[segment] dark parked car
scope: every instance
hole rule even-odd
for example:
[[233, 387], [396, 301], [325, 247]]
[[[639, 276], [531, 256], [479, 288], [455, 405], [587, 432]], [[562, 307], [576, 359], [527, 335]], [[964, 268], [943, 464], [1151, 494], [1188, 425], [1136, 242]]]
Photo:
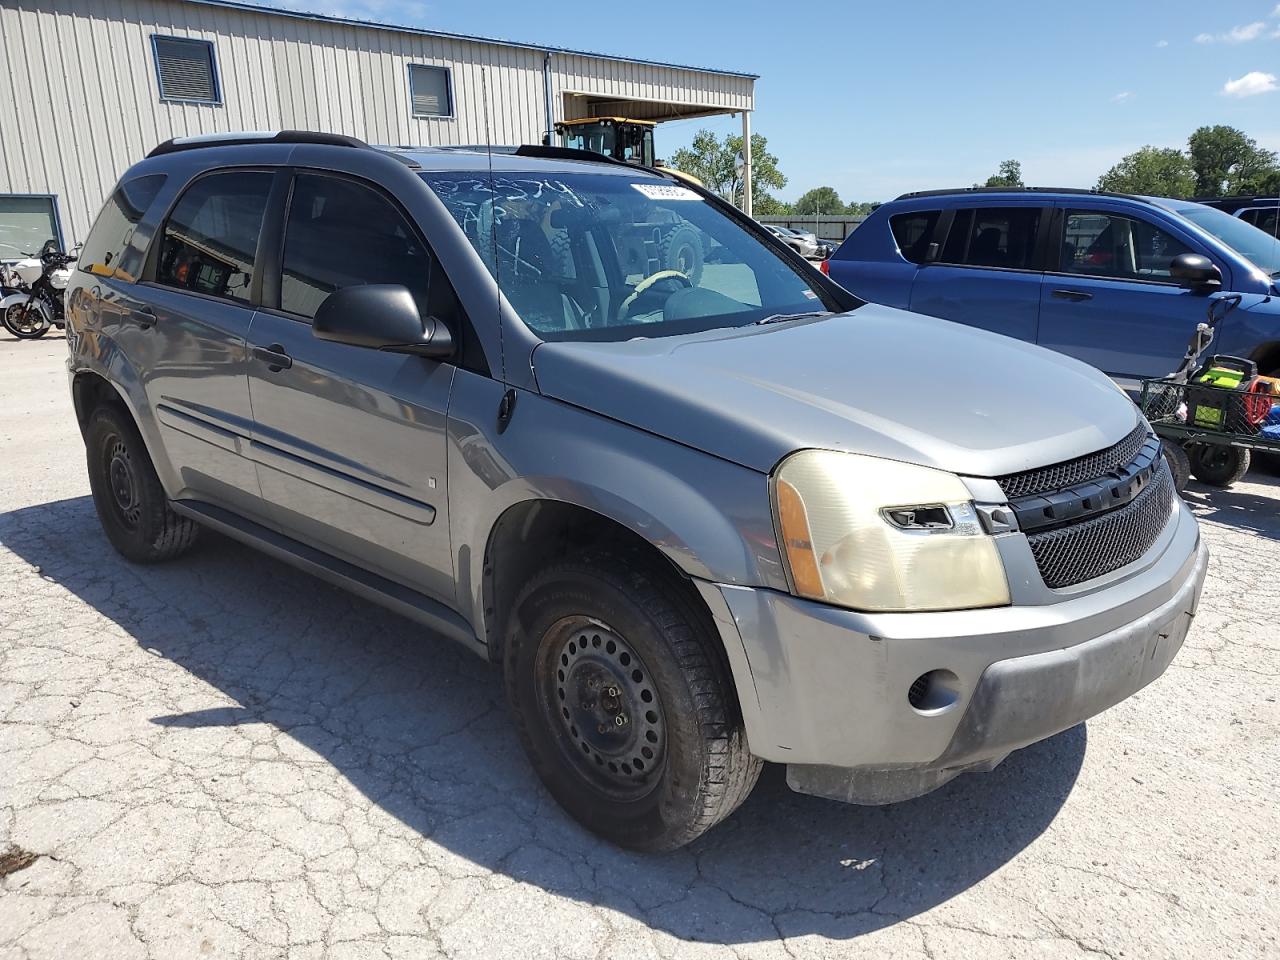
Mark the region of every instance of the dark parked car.
[[1163, 376], [1175, 369], [1197, 324], [1205, 318], [1207, 295], [1220, 291], [1240, 293], [1243, 301], [1220, 326], [1215, 351], [1255, 359], [1262, 373], [1280, 374], [1280, 241], [1230, 214], [1195, 202], [1071, 190], [1001, 188], [909, 193], [874, 210], [827, 263], [829, 276], [862, 298], [991, 330], [1057, 350], [1096, 366], [1130, 387], [1138, 378]]
[[1280, 237], [1280, 196], [1234, 196], [1222, 198], [1207, 198], [1196, 201], [1223, 211], [1241, 219], [1274, 237]]
[[[521, 148], [513, 154], [374, 148], [346, 137], [288, 133], [169, 141], [127, 171], [93, 227], [68, 294], [71, 383], [95, 506], [108, 540], [132, 562], [174, 559], [208, 526], [404, 614], [500, 665], [517, 730], [537, 774], [573, 817], [619, 844], [654, 850], [685, 844], [729, 815], [751, 791], [764, 760], [785, 763], [794, 790], [876, 804], [914, 797], [1098, 713], [1160, 676], [1180, 648], [1196, 608], [1208, 557], [1195, 520], [1178, 497], [1147, 422], [1097, 370], [1032, 346], [855, 299], [717, 196], [655, 171], [564, 148]], [[696, 279], [662, 261], [660, 226], [679, 218], [708, 254]], [[627, 267], [638, 232], [651, 256]]]

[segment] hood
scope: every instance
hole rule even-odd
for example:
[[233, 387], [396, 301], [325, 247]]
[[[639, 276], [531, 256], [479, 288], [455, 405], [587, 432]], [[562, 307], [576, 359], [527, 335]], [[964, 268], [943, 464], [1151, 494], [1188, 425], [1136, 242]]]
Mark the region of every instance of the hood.
[[1036, 346], [958, 324], [869, 303], [849, 313], [807, 321], [715, 330], [693, 335], [614, 342], [546, 342], [537, 347], [533, 359], [538, 388], [544, 394], [744, 466], [768, 473], [785, 455], [802, 448], [839, 449], [935, 467], [970, 476], [991, 477], [1074, 458], [1120, 441], [1137, 423], [1136, 407], [1101, 373], [1077, 361]]

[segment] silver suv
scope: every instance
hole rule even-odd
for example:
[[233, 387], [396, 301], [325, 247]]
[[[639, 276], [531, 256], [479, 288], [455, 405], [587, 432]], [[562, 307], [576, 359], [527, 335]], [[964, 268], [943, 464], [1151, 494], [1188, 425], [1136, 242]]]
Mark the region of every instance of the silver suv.
[[585, 826], [624, 846], [653, 850], [684, 845], [730, 814], [748, 795], [765, 760], [785, 764], [792, 789], [845, 801], [885, 804], [925, 793], [963, 772], [989, 770], [1013, 750], [1068, 728], [1125, 698], [1161, 674], [1179, 649], [1194, 614], [1208, 559], [1194, 519], [1175, 494], [1157, 441], [1130, 401], [1099, 372], [1049, 351], [974, 329], [856, 300], [731, 206], [680, 177], [557, 148], [521, 148], [514, 154], [372, 147], [344, 137], [288, 132], [166, 142], [125, 174], [93, 227], [68, 294], [70, 373], [96, 508], [109, 541], [132, 562], [171, 560], [208, 526], [412, 618], [501, 665], [519, 735], [547, 789]]

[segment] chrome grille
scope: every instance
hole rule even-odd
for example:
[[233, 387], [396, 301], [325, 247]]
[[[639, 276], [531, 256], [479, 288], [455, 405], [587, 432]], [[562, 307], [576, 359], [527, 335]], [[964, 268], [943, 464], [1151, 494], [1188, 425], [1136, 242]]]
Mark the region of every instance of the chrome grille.
[[1059, 490], [1102, 477], [1118, 467], [1130, 464], [1148, 437], [1148, 428], [1145, 422], [1140, 422], [1131, 433], [1113, 446], [1079, 458], [997, 478], [1007, 498], [1014, 499]]
[[1149, 487], [1128, 505], [1085, 521], [1046, 532], [1029, 534], [1027, 539], [1046, 586], [1052, 588], [1062, 588], [1102, 576], [1139, 559], [1149, 550], [1169, 521], [1174, 501], [1174, 488], [1167, 465], [1162, 460]]

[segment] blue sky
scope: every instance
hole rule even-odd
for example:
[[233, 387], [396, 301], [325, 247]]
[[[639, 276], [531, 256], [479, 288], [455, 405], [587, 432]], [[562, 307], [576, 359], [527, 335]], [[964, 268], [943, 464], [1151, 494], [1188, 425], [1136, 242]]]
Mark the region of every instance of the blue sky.
[[[907, 190], [970, 184], [991, 174], [1002, 159], [1019, 158], [1028, 184], [1089, 187], [1118, 158], [1142, 145], [1181, 146], [1195, 126], [1217, 122], [1237, 126], [1271, 149], [1280, 149], [1280, 9], [1275, 0], [1135, 2], [1083, 0], [1061, 3], [916, 2], [912, 3], [800, 2], [636, 5], [598, 0], [444, 2], [440, 0], [260, 0], [265, 4], [422, 27], [760, 74], [753, 128], [766, 136], [789, 183], [780, 195], [791, 200], [812, 186], [833, 185], [845, 200], [882, 200]], [[721, 133], [740, 131], [740, 121], [728, 117], [667, 123], [658, 129], [658, 156], [668, 156], [704, 126]]]

